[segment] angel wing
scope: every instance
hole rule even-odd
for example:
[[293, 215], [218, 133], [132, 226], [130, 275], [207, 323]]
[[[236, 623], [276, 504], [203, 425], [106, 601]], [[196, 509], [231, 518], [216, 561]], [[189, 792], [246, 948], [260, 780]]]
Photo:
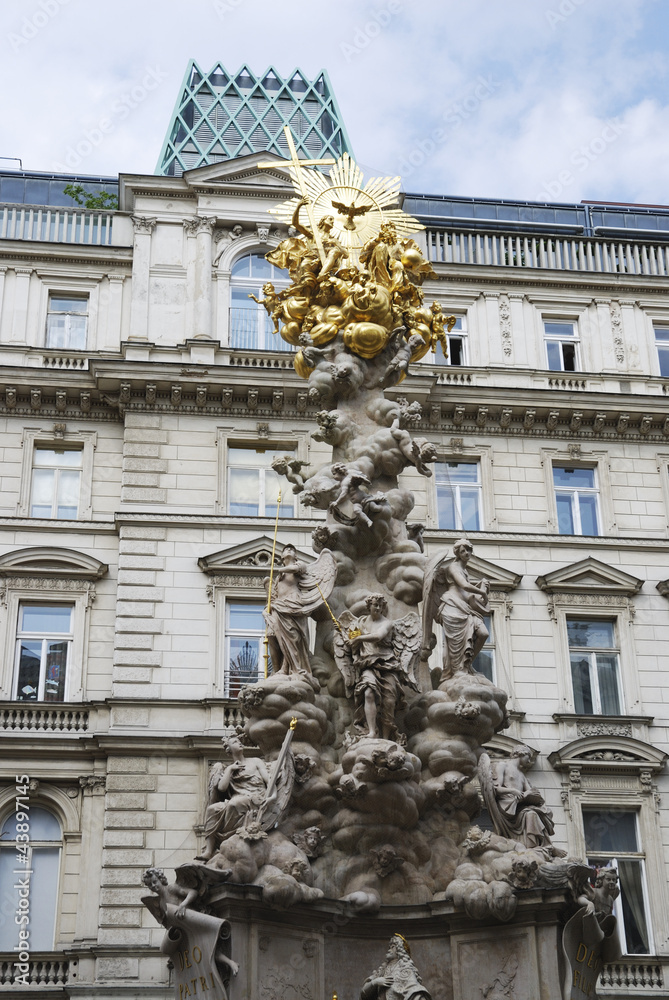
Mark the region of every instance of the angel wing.
[[515, 840], [517, 836], [512, 829], [506, 818], [499, 808], [495, 791], [495, 783], [494, 766], [488, 754], [484, 752], [479, 758], [478, 769], [479, 781], [485, 805], [490, 815], [496, 834]]
[[423, 634], [422, 643], [424, 648], [433, 648], [433, 622], [437, 621], [438, 611], [442, 594], [446, 586], [439, 581], [443, 571], [453, 560], [453, 555], [437, 555], [429, 561], [425, 572], [423, 588]]
[[309, 566], [299, 581], [299, 586], [303, 599], [302, 613], [309, 615], [331, 595], [335, 583], [337, 572], [337, 564], [333, 552], [329, 549], [324, 548], [314, 563]]
[[418, 614], [411, 612], [394, 623], [392, 642], [394, 651], [399, 663], [406, 684], [418, 692], [418, 687], [415, 675], [415, 668], [419, 657], [421, 646], [421, 621]]
[[335, 662], [344, 679], [347, 697], [351, 697], [355, 688], [356, 679], [350, 645], [345, 634], [351, 629], [358, 629], [360, 620], [349, 611], [344, 611], [340, 616], [339, 621], [341, 628], [334, 631], [334, 654]]
[[181, 865], [175, 869], [176, 884], [187, 890], [194, 888], [198, 890], [198, 894], [201, 899], [208, 889], [224, 883], [229, 880], [231, 872], [229, 869], [220, 869], [212, 868], [200, 863], [193, 862]]
[[210, 805], [215, 801], [215, 790], [222, 772], [224, 769], [224, 764], [221, 762], [217, 762], [210, 766], [208, 784], [208, 795], [207, 804]]

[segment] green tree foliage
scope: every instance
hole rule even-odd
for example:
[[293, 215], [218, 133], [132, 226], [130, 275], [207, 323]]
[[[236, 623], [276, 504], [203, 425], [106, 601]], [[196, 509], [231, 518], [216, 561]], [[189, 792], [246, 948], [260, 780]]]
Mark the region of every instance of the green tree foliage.
[[81, 184], [67, 184], [63, 190], [65, 194], [72, 198], [75, 203], [91, 210], [116, 210], [118, 207], [118, 200], [117, 196], [104, 191], [95, 194], [85, 191]]

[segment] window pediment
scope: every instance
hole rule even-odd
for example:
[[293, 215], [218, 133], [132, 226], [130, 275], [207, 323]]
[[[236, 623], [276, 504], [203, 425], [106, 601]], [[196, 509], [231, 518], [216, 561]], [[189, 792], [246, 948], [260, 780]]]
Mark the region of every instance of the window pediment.
[[103, 577], [108, 571], [109, 567], [93, 556], [75, 550], [49, 546], [42, 546], [19, 549], [0, 556], [0, 579], [23, 577], [95, 581]]
[[[272, 560], [273, 540], [267, 536], [261, 536], [250, 541], [226, 548], [198, 559], [198, 565], [203, 572], [210, 576], [217, 576], [232, 573], [241, 576], [264, 578], [269, 571]], [[277, 542], [275, 548], [275, 566], [279, 563], [286, 543]], [[308, 564], [316, 559], [313, 554], [297, 550], [298, 558]]]
[[522, 578], [522, 574], [515, 573], [473, 554], [468, 564], [467, 569], [469, 575], [477, 579], [485, 578], [489, 581], [491, 591], [507, 593], [517, 588]]
[[550, 594], [606, 594], [621, 597], [632, 597], [640, 591], [644, 581], [628, 574], [616, 567], [610, 566], [591, 557], [536, 578], [537, 587]]
[[[231, 184], [246, 183], [270, 188], [283, 187], [292, 192], [292, 186], [285, 169], [285, 160], [271, 153], [264, 151], [218, 163], [205, 165], [183, 173], [183, 179], [189, 187], [196, 188], [219, 184], [226, 186]], [[277, 168], [260, 169], [257, 163], [264, 162], [268, 163], [276, 160]]]
[[611, 772], [622, 771], [627, 773], [658, 772], [664, 767], [664, 763], [669, 755], [651, 745], [631, 737], [608, 735], [600, 736], [582, 737], [567, 744], [549, 755], [549, 761], [556, 770], [568, 772], [575, 770], [587, 772], [606, 771]]

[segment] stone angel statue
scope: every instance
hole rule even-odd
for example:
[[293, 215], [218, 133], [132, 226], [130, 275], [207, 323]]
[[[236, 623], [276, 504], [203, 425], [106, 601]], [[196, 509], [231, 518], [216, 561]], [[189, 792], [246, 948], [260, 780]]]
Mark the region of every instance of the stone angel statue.
[[442, 556], [432, 560], [426, 570], [423, 592], [423, 659], [427, 659], [436, 642], [433, 632], [433, 621], [442, 625], [444, 637], [443, 679], [448, 678], [458, 671], [476, 673], [471, 664], [484, 645], [489, 633], [484, 622], [484, 615], [491, 613], [488, 604], [489, 582], [484, 579], [478, 582], [470, 580], [466, 568], [473, 552], [473, 547], [468, 539], [462, 538], [453, 545], [453, 557]]
[[204, 830], [206, 841], [205, 849], [196, 860], [206, 862], [210, 860], [223, 842], [235, 834], [247, 840], [265, 839], [267, 831], [277, 823], [287, 806], [292, 792], [295, 771], [293, 755], [290, 749], [294, 728], [291, 724], [275, 762], [269, 767], [262, 758], [245, 758], [240, 738], [236, 736], [224, 738], [223, 743], [233, 760], [228, 765], [218, 762], [212, 765], [209, 777], [208, 802], [205, 813]]
[[394, 722], [395, 714], [405, 704], [403, 686], [418, 692], [415, 669], [419, 655], [421, 638], [420, 617], [413, 612], [396, 621], [387, 618], [387, 603], [382, 594], [372, 593], [365, 600], [366, 615], [358, 618], [348, 611], [342, 613], [334, 639], [335, 660], [345, 682], [347, 698], [353, 697], [355, 704], [354, 722], [356, 729], [372, 738], [397, 740], [398, 732]]

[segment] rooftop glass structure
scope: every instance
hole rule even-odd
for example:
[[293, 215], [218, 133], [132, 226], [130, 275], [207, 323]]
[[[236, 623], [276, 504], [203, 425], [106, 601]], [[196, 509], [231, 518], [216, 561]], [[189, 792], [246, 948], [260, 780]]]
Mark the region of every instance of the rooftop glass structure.
[[186, 170], [262, 151], [288, 158], [289, 153], [282, 127], [289, 125], [293, 134], [298, 154], [305, 158], [338, 157], [352, 150], [327, 73], [323, 70], [315, 80], [310, 80], [297, 68], [290, 77], [282, 78], [272, 66], [261, 76], [256, 76], [246, 65], [233, 75], [218, 63], [206, 74], [194, 61], [190, 61], [156, 168], [156, 174], [179, 177]]

